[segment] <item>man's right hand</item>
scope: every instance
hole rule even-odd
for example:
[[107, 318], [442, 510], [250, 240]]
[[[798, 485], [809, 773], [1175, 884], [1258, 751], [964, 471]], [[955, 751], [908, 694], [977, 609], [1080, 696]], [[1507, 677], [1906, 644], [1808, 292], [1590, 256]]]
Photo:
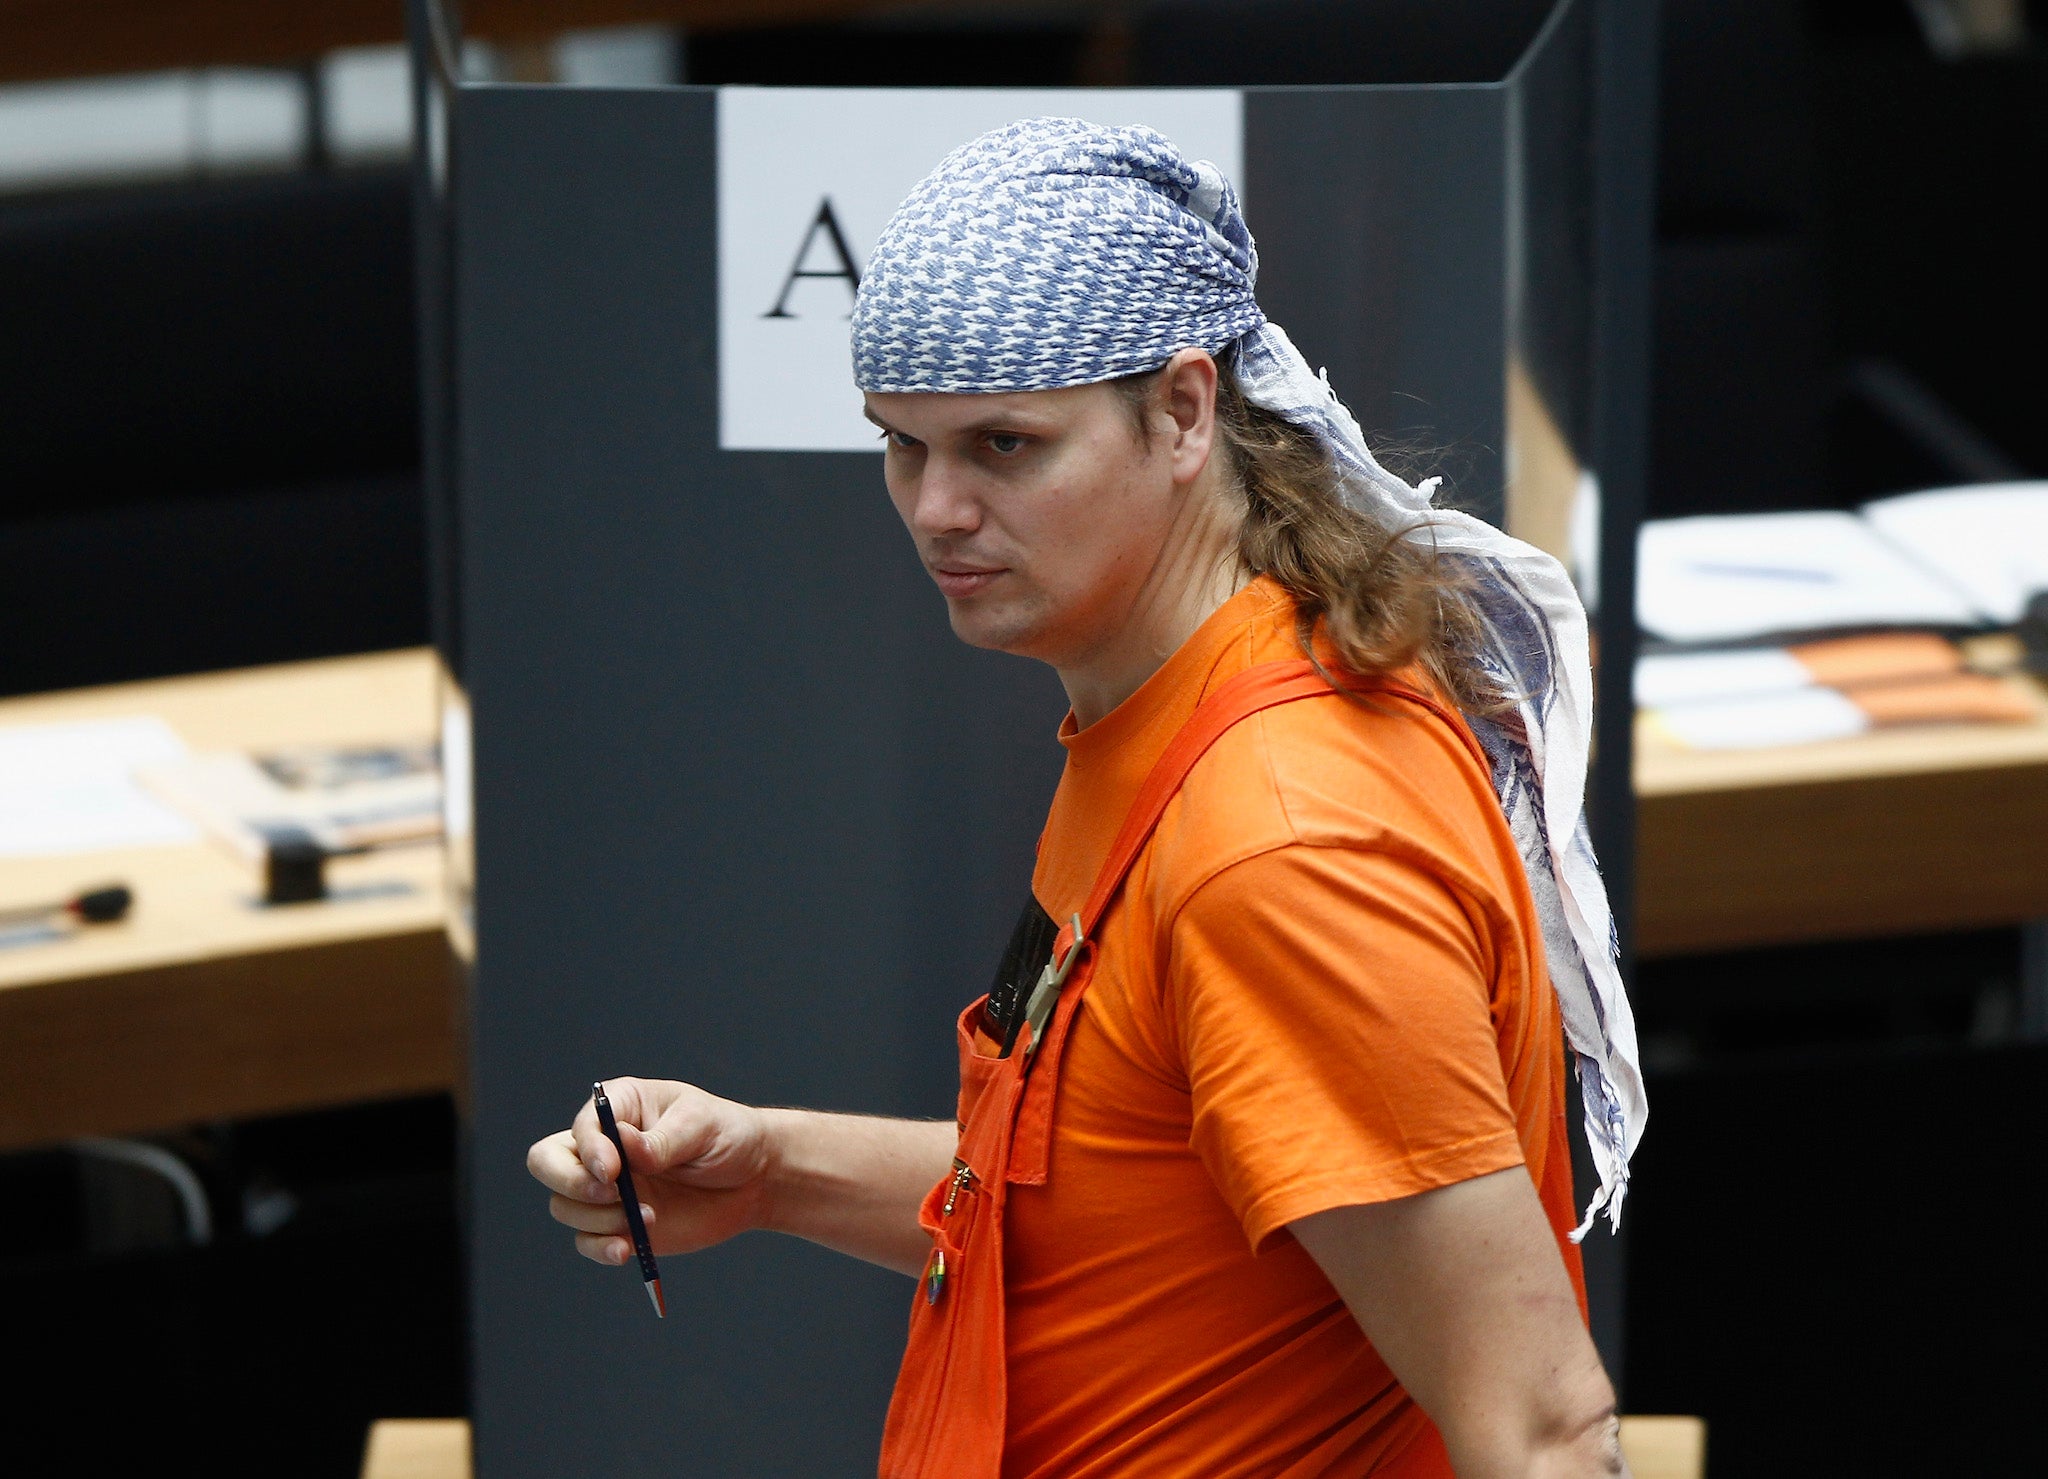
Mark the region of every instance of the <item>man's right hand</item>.
[[[657, 1254], [693, 1253], [766, 1223], [771, 1147], [766, 1112], [717, 1097], [686, 1083], [618, 1077], [605, 1081], [654, 1249]], [[555, 1220], [576, 1230], [575, 1247], [586, 1257], [605, 1265], [621, 1265], [633, 1256], [617, 1185], [618, 1153], [600, 1127], [593, 1104], [587, 1099], [570, 1128], [536, 1142], [528, 1151], [527, 1168], [551, 1192], [550, 1211]]]
[[[697, 1252], [751, 1229], [779, 1231], [915, 1276], [930, 1253], [930, 1240], [918, 1223], [919, 1202], [951, 1170], [956, 1138], [953, 1122], [911, 1121], [742, 1105], [675, 1081], [616, 1078], [605, 1081], [656, 1254]], [[622, 1265], [633, 1255], [617, 1190], [618, 1158], [587, 1100], [570, 1128], [535, 1143], [528, 1152], [528, 1169], [551, 1193], [550, 1214], [576, 1231], [577, 1250], [599, 1264]]]

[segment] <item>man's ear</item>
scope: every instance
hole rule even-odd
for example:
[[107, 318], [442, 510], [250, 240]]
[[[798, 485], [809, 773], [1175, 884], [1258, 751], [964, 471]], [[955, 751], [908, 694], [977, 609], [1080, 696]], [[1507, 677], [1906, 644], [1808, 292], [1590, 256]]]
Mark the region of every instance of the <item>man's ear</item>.
[[1165, 365], [1159, 381], [1164, 410], [1172, 418], [1174, 433], [1172, 445], [1175, 481], [1192, 482], [1208, 463], [1215, 445], [1218, 372], [1214, 358], [1199, 348], [1179, 350]]

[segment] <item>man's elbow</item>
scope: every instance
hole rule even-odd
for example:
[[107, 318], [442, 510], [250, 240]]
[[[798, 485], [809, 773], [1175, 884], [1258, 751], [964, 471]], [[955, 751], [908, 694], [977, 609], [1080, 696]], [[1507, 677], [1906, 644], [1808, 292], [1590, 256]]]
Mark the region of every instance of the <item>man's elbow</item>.
[[1466, 1408], [1471, 1421], [1439, 1423], [1458, 1479], [1614, 1479], [1629, 1473], [1619, 1445], [1619, 1425], [1612, 1390], [1602, 1375], [1597, 1385], [1557, 1381], [1525, 1403], [1499, 1402]]
[[1596, 1370], [1576, 1381], [1561, 1381], [1542, 1408], [1535, 1440], [1531, 1445], [1535, 1459], [1527, 1471], [1532, 1479], [1611, 1479], [1629, 1474], [1620, 1444], [1619, 1420], [1613, 1388], [1603, 1372]]

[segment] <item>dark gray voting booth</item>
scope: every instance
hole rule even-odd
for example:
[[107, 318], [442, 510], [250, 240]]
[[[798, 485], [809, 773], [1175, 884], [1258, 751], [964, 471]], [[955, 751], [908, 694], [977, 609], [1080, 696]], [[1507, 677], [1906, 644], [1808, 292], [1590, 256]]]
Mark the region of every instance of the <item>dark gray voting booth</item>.
[[[1049, 672], [959, 645], [885, 498], [872, 451], [751, 447], [733, 427], [719, 290], [745, 264], [721, 255], [720, 117], [776, 115], [776, 93], [471, 85], [457, 79], [450, 19], [433, 0], [412, 0], [421, 145], [417, 192], [438, 643], [446, 664], [451, 788], [471, 774], [474, 831], [451, 829], [471, 965], [465, 1178], [478, 1474], [844, 1475], [870, 1471], [912, 1289], [908, 1281], [784, 1240], [755, 1236], [664, 1267], [671, 1317], [654, 1321], [632, 1275], [581, 1263], [522, 1167], [526, 1144], [565, 1123], [597, 1074], [683, 1077], [739, 1099], [938, 1117], [952, 1108], [951, 1015], [983, 986], [1028, 883], [1032, 846], [1062, 758], [1052, 734], [1065, 704]], [[1594, 371], [1614, 322], [1602, 303], [1604, 158], [1590, 143], [1604, 43], [1592, 5], [1564, 3], [1508, 78], [1484, 85], [1246, 90], [1214, 104], [1241, 127], [1240, 178], [1265, 263], [1260, 296], [1374, 431], [1449, 446], [1464, 505], [1553, 541], [1596, 468], [1604, 484], [1606, 579], [1632, 532], [1632, 450], [1600, 428], [1631, 413]], [[801, 314], [845, 313], [827, 242], [806, 230], [774, 250], [812, 272]], [[929, 164], [966, 134], [915, 141]], [[787, 107], [867, 106], [809, 96]]]

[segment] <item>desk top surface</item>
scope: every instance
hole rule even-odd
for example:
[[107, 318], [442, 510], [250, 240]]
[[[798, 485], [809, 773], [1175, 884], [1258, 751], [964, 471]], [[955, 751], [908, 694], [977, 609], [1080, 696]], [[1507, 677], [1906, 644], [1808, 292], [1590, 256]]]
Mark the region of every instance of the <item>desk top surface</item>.
[[[261, 885], [251, 869], [218, 844], [197, 842], [54, 857], [0, 858], [0, 907], [53, 900], [102, 883], [125, 882], [136, 891], [136, 907], [125, 922], [79, 930], [68, 938], [0, 948], [0, 989], [397, 934], [440, 930], [445, 915], [439, 849], [426, 846], [335, 860], [329, 867], [335, 898], [318, 904], [263, 908], [256, 901]], [[430, 738], [435, 729], [435, 666], [428, 649], [412, 649], [0, 700], [0, 724], [56, 722], [153, 714], [165, 720], [195, 751]], [[2048, 689], [2017, 675], [2006, 680], [2026, 695], [2037, 714], [2033, 723], [1909, 727], [1844, 740], [1753, 751], [1687, 752], [1640, 725], [1636, 736], [1636, 789], [1642, 799], [1981, 769], [2016, 769], [2048, 778]]]
[[[28, 858], [0, 858], [0, 907], [41, 903], [102, 884], [123, 882], [135, 890], [135, 907], [124, 922], [81, 928], [69, 937], [0, 948], [0, 989], [397, 934], [440, 930], [444, 915], [440, 850], [426, 845], [334, 860], [328, 868], [332, 900], [266, 909], [257, 902], [262, 884], [252, 869], [221, 845], [203, 842]], [[430, 650], [414, 649], [92, 688], [0, 700], [0, 726], [154, 715], [165, 721], [194, 751], [422, 740], [436, 731], [435, 668]]]
[[2038, 769], [2048, 777], [2048, 688], [2028, 676], [2014, 674], [2001, 679], [2035, 711], [2031, 722], [1907, 725], [1838, 740], [1747, 750], [1692, 751], [1672, 742], [1639, 715], [1635, 733], [1634, 785], [1638, 797], [1646, 800], [1667, 795], [1727, 791], [1985, 769]]

